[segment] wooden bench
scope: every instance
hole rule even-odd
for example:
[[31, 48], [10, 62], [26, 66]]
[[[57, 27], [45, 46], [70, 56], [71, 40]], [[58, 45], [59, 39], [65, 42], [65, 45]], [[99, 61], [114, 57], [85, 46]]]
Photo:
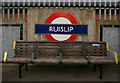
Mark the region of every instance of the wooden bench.
[[[19, 76], [21, 79], [21, 69], [24, 64], [26, 65], [26, 70], [28, 70], [28, 64], [32, 63], [33, 64], [67, 64], [94, 64], [94, 70], [96, 70], [96, 64], [98, 65], [99, 63], [100, 71], [100, 79], [102, 79], [102, 65], [105, 64], [118, 64], [118, 62], [117, 53], [109, 50], [107, 42], [77, 42], [79, 41], [71, 42], [66, 42], [48, 41], [24, 41], [20, 40], [22, 41], [14, 41], [14, 44], [13, 49], [6, 51], [4, 55], [4, 62], [7, 63], [18, 63], [19, 65]], [[13, 50], [15, 51], [15, 53], [14, 57], [10, 58], [7, 58], [7, 55], [9, 51], [10, 51]], [[115, 60], [108, 58], [107, 53], [107, 51], [112, 52], [115, 56]]]

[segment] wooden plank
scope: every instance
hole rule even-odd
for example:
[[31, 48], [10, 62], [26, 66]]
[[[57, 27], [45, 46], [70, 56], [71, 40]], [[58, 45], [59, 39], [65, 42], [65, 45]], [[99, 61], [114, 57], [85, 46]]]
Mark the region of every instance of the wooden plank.
[[64, 54], [84, 54], [84, 52], [61, 52]]
[[62, 44], [62, 46], [83, 46], [83, 44]]
[[40, 46], [37, 48], [42, 49], [57, 49], [61, 47], [57, 46]]
[[59, 44], [61, 42], [57, 41], [38, 41], [40, 45], [41, 44], [46, 44], [44, 43], [48, 44], [47, 43]]
[[106, 47], [85, 47], [86, 50], [93, 49], [106, 49]]
[[98, 52], [106, 53], [108, 51], [106, 50], [88, 50], [85, 52], [91, 52], [94, 53], [92, 52], [100, 53]]
[[79, 56], [84, 55], [84, 53], [68, 53], [70, 52], [66, 53], [62, 52], [62, 55], [68, 55], [66, 56], [70, 55], [74, 55], [74, 56], [78, 55]]
[[32, 41], [26, 40], [18, 40], [17, 39], [16, 44], [19, 43], [36, 43], [36, 41]]
[[15, 51], [34, 51], [34, 49], [33, 49], [27, 48], [29, 49], [15, 49]]
[[16, 49], [23, 48], [23, 49], [26, 48], [35, 48], [35, 46], [15, 46]]
[[39, 46], [59, 46], [59, 43], [53, 43], [55, 42], [51, 43], [47, 42], [49, 43], [39, 43]]
[[[92, 56], [107, 56], [107, 54], [101, 53], [89, 53], [91, 57]], [[86, 54], [87, 56], [87, 53]]]
[[72, 45], [74, 46], [62, 46], [62, 48], [69, 47], [67, 48], [71, 47], [76, 48], [76, 47], [81, 48], [83, 48], [83, 46], [76, 46]]
[[39, 54], [42, 55], [60, 55], [60, 53], [58, 52], [48, 52], [44, 53], [42, 52], [38, 52], [38, 56]]
[[36, 45], [36, 43], [16, 43], [16, 45]]
[[27, 54], [21, 55], [22, 54], [17, 54], [13, 57], [24, 57], [22, 58], [26, 57], [30, 57], [31, 59], [32, 55], [31, 54]]
[[73, 52], [80, 53], [81, 52], [85, 52], [82, 50], [70, 50], [66, 49], [68, 50], [64, 50], [61, 52], [71, 52], [69, 53]]
[[87, 41], [84, 43], [89, 44], [106, 44], [106, 42], [104, 41], [98, 41], [100, 42], [94, 41]]
[[82, 53], [78, 53], [80, 54], [76, 53], [78, 54], [74, 53], [63, 53], [62, 56], [84, 56], [84, 54]]
[[[91, 44], [85, 44], [85, 46], [93, 46], [93, 44], [97, 44], [97, 43], [93, 43]], [[99, 44], [101, 45], [99, 46], [106, 46], [106, 44], [101, 43], [103, 44], [98, 43]]]
[[69, 49], [79, 49], [83, 50], [85, 48], [77, 47], [62, 47], [62, 50]]
[[106, 45], [95, 46], [91, 45], [87, 45], [84, 47], [106, 47]]
[[65, 43], [63, 44], [62, 42], [62, 46], [66, 45], [64, 46], [68, 45], [66, 46], [73, 45], [71, 46], [75, 45], [74, 46], [78, 45], [79, 46], [83, 46], [83, 44], [76, 43], [74, 42], [75, 43], [70, 44], [72, 43]]
[[38, 50], [38, 52], [40, 52], [47, 53], [45, 52], [53, 53], [60, 52], [60, 50]]
[[31, 52], [33, 51], [17, 51], [16, 54], [29, 54], [34, 52], [35, 51]]

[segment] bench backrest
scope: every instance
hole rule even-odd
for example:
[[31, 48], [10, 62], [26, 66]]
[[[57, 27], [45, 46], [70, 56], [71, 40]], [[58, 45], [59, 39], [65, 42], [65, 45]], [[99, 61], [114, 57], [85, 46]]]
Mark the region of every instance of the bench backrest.
[[44, 56], [59, 56], [61, 51], [63, 57], [64, 56], [87, 56], [88, 52], [90, 55], [91, 56], [105, 56], [107, 55], [106, 42], [76, 42], [78, 41], [74, 42], [56, 42], [50, 41], [52, 42], [48, 41], [38, 41], [40, 42], [36, 41], [16, 41], [15, 52], [15, 56], [24, 56], [31, 57], [33, 52], [35, 56], [35, 57]]
[[90, 56], [107, 56], [107, 53], [106, 42], [85, 42], [85, 50], [86, 52], [84, 53], [88, 54], [89, 52]]
[[15, 52], [15, 56], [19, 57], [20, 55], [20, 57], [22, 56], [25, 57], [23, 56], [31, 57], [32, 53], [36, 52], [35, 51], [36, 46], [36, 42], [34, 41], [16, 41]]
[[60, 43], [59, 42], [55, 42], [41, 41], [37, 42], [39, 41], [16, 41], [15, 52], [15, 58], [16, 56], [19, 57], [17, 56], [23, 57], [21, 56], [25, 57], [23, 56], [31, 57], [32, 55], [33, 52], [35, 57], [44, 56], [54, 56], [58, 55], [59, 57], [60, 49]]
[[45, 41], [41, 42], [43, 41], [39, 42], [38, 47], [37, 57], [42, 56], [59, 56], [60, 54], [60, 43], [58, 42], [43, 42]]
[[84, 53], [83, 42], [62, 42], [62, 55], [65, 56], [84, 56]]

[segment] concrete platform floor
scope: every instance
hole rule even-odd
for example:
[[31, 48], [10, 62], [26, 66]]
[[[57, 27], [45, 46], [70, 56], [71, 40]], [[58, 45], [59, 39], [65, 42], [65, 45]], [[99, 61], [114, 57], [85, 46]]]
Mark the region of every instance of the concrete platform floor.
[[99, 67], [97, 67], [97, 71], [95, 72], [94, 73], [93, 66], [94, 65], [83, 65], [71, 66], [73, 65], [65, 66], [66, 65], [59, 66], [51, 65], [53, 66], [48, 65], [50, 66], [42, 65], [35, 65], [29, 64], [29, 71], [25, 71], [25, 65], [22, 69], [22, 79], [18, 78], [18, 64], [3, 64], [2, 67], [2, 77], [3, 81], [116, 81], [120, 81], [120, 65], [103, 65], [103, 79], [101, 80], [99, 78]]

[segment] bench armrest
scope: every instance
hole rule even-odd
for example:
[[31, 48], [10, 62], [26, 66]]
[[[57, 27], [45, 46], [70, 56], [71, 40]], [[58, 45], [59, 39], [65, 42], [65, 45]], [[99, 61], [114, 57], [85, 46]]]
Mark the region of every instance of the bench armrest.
[[16, 40], [15, 42], [14, 40], [14, 43], [13, 48], [7, 51], [5, 51], [4, 56], [4, 64], [6, 61], [8, 52], [9, 52], [15, 49]]
[[117, 53], [113, 51], [109, 50], [108, 43], [107, 41], [106, 45], [107, 47], [107, 51], [110, 52], [114, 53], [115, 57], [116, 64], [118, 64], [118, 60]]

